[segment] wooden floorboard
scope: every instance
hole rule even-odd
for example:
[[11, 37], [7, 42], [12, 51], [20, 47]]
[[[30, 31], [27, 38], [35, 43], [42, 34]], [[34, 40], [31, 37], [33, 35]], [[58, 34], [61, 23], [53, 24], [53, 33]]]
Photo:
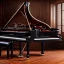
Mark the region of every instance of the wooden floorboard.
[[40, 51], [31, 51], [30, 54], [30, 58], [28, 59], [26, 59], [26, 52], [23, 52], [24, 57], [20, 58], [17, 57], [19, 53], [18, 50], [15, 50], [14, 53], [14, 55], [12, 59], [6, 59], [6, 51], [2, 51], [2, 56], [0, 58], [0, 64], [64, 64], [64, 50], [57, 50], [45, 51], [44, 56], [42, 56], [40, 55]]

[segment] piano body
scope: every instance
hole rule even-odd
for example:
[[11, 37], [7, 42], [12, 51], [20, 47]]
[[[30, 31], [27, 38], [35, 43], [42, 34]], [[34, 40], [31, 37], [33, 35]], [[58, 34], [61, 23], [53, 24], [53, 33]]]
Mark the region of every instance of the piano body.
[[[27, 58], [29, 58], [29, 45], [31, 41], [38, 42], [42, 42], [41, 47], [41, 54], [44, 54], [44, 44], [43, 46], [45, 40], [46, 41], [53, 41], [51, 40], [56, 41], [61, 41], [62, 39], [58, 34], [58, 32], [59, 30], [55, 28], [52, 28], [47, 24], [46, 23], [39, 20], [33, 17], [31, 13], [30, 12], [29, 8], [30, 2], [23, 2], [22, 4], [18, 9], [13, 15], [10, 19], [5, 25], [4, 27], [0, 29], [0, 39], [7, 40], [15, 41], [26, 42], [27, 48]], [[9, 22], [12, 22], [12, 18], [13, 20], [15, 16], [18, 12], [22, 12], [21, 13], [26, 19], [27, 25], [24, 25], [20, 24], [20, 26], [16, 26], [18, 25], [14, 24], [14, 27], [9, 27], [7, 26], [11, 23]], [[20, 56], [21, 54], [21, 50], [23, 49], [20, 49]]]

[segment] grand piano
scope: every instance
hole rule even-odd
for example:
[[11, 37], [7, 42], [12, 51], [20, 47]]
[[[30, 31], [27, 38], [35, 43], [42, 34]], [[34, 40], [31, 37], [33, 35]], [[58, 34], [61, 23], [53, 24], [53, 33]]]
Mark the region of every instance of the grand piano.
[[[29, 49], [30, 43], [31, 42], [33, 41], [34, 42], [41, 42], [41, 54], [44, 54], [44, 41], [53, 41], [51, 40], [56, 41], [62, 41], [62, 37], [61, 36], [60, 37], [58, 33], [59, 31], [59, 30], [55, 28], [51, 28], [49, 25], [44, 22], [39, 20], [32, 16], [32, 15], [29, 8], [30, 2], [23, 2], [22, 4], [18, 9], [9, 20], [2, 29], [1, 27], [0, 30], [0, 39], [6, 40], [17, 41], [21, 42], [25, 42], [27, 44], [25, 45], [27, 48], [27, 58], [29, 58], [30, 54], [29, 56], [30, 47]], [[28, 25], [21, 24], [21, 21], [19, 25], [19, 27], [15, 22], [13, 27], [11, 27], [9, 25], [17, 14], [19, 12], [25, 17], [27, 24]], [[22, 53], [22, 51], [25, 47], [22, 49], [21, 50], [21, 45], [20, 47], [20, 56]]]

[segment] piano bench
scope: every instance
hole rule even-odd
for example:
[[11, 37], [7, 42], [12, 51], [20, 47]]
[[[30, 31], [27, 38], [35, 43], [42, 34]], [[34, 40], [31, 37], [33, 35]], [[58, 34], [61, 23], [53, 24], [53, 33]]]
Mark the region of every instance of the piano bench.
[[11, 51], [11, 59], [13, 56], [13, 42], [10, 42], [0, 41], [0, 57], [1, 55], [2, 47], [6, 47], [7, 53], [7, 59], [9, 59], [9, 51]]

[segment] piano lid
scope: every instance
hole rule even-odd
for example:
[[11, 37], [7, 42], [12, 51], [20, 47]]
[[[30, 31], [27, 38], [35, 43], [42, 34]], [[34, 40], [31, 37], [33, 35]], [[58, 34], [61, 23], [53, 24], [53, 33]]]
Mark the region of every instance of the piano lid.
[[[42, 26], [43, 28], [52, 28], [47, 24], [45, 22], [43, 22], [33, 17], [30, 11], [29, 7], [30, 8], [29, 5], [30, 5], [30, 2], [23, 2], [22, 5], [17, 9], [17, 11], [13, 14], [13, 16], [9, 19], [9, 21], [5, 24], [5, 26], [3, 27], [4, 30], [6, 28], [12, 25], [13, 26], [13, 24], [12, 23], [14, 23], [14, 26], [17, 27], [17, 24], [19, 23], [19, 26], [21, 24], [23, 25], [24, 24], [24, 25], [28, 25], [30, 31], [32, 28], [31, 27], [32, 24], [33, 26]], [[22, 16], [22, 19], [21, 19], [21, 16]], [[16, 19], [18, 17], [18, 20]], [[19, 15], [21, 15], [19, 16]], [[13, 20], [15, 20], [13, 21]], [[18, 21], [18, 20], [20, 20]], [[16, 17], [16, 18], [15, 18]], [[15, 19], [14, 18], [15, 18]], [[24, 20], [25, 19], [25, 20]], [[16, 21], [16, 22], [15, 21]]]

